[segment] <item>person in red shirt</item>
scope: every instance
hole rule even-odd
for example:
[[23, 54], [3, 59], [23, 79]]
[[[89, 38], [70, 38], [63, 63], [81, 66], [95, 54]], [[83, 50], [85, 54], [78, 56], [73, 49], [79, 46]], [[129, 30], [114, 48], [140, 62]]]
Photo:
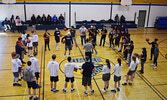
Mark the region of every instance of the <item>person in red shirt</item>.
[[50, 51], [49, 43], [50, 39], [50, 34], [46, 28], [44, 35], [43, 35], [45, 43], [45, 52], [46, 50], [46, 46], [48, 46], [48, 50]]

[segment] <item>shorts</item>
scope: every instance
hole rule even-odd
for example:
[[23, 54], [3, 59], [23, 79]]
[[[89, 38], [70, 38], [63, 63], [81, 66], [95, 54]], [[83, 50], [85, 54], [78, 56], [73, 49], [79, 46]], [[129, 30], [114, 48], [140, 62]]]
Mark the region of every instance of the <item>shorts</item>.
[[91, 84], [91, 77], [87, 77], [83, 76], [82, 79], [82, 85], [85, 86], [90, 86]]
[[96, 43], [92, 43], [93, 47], [94, 49], [96, 45]]
[[35, 81], [31, 82], [27, 82], [27, 85], [29, 89], [31, 88], [36, 89], [37, 87], [37, 85]]
[[67, 49], [72, 50], [72, 49], [71, 45], [65, 45], [65, 49], [67, 52]]
[[59, 81], [58, 76], [50, 76], [50, 80], [51, 82], [55, 82]]
[[131, 75], [136, 71], [134, 69], [134, 71], [130, 71], [126, 74]]
[[38, 42], [33, 42], [33, 46], [36, 46], [34, 47], [38, 46]]
[[38, 81], [39, 76], [39, 72], [35, 72], [36, 81], [37, 79]]
[[56, 43], [58, 43], [60, 42], [60, 38], [58, 36], [56, 39], [55, 37]]
[[71, 83], [75, 82], [74, 81], [74, 77], [66, 77], [65, 81], [68, 82], [71, 80]]
[[18, 72], [20, 73], [22, 68], [23, 67], [18, 67]]
[[105, 81], [109, 81], [110, 79], [110, 75], [111, 77], [110, 73], [106, 73], [108, 74], [103, 74], [102, 76], [102, 80]]
[[118, 76], [114, 75], [114, 82], [117, 82], [121, 80], [121, 76]]
[[32, 50], [32, 47], [28, 47], [28, 50]]
[[19, 77], [19, 72], [13, 72], [14, 77], [17, 78]]
[[116, 39], [115, 41], [115, 45], [119, 45], [120, 39]]

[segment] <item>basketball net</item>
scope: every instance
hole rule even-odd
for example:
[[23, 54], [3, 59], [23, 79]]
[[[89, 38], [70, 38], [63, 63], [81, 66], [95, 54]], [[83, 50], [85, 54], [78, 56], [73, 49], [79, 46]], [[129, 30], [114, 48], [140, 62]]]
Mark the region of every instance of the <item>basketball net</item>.
[[124, 6], [128, 6], [132, 5], [132, 0], [121, 0], [121, 5]]
[[4, 3], [8, 5], [10, 5], [17, 2], [15, 1], [17, 0], [2, 0], [2, 3]]

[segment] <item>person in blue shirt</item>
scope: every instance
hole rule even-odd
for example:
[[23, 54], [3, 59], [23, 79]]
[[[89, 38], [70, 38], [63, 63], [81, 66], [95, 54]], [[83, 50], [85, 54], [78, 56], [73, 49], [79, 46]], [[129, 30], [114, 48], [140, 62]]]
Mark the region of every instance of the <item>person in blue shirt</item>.
[[142, 48], [141, 61], [141, 70], [139, 71], [142, 75], [144, 72], [144, 63], [146, 62], [147, 54], [146, 48]]
[[57, 24], [57, 21], [58, 19], [56, 15], [54, 15], [52, 19], [53, 23], [56, 24]]

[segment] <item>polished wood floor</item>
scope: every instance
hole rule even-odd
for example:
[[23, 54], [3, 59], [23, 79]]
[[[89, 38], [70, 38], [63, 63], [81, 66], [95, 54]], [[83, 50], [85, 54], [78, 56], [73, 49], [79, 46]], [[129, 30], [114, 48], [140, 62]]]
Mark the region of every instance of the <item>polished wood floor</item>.
[[[50, 47], [51, 45], [51, 51], [46, 51], [44, 55], [42, 48], [44, 43], [42, 35], [43, 35], [44, 31], [36, 31], [39, 36], [39, 53], [37, 58], [39, 59], [40, 65], [42, 68], [41, 82], [42, 88], [37, 90], [38, 95], [40, 95], [40, 99], [50, 100], [54, 99], [55, 100], [103, 100], [102, 96], [106, 100], [165, 100], [167, 97], [167, 72], [166, 74], [167, 68], [167, 59], [163, 57], [165, 56], [167, 52], [166, 47], [167, 49], [167, 30], [158, 30], [151, 28], [144, 29], [142, 28], [135, 30], [130, 30], [131, 38], [134, 42], [135, 47], [133, 52], [141, 53], [141, 48], [146, 47], [148, 55], [147, 59], [151, 58], [150, 57], [150, 50], [151, 46], [146, 43], [145, 39], [148, 38], [152, 41], [155, 37], [159, 39], [159, 48], [161, 53], [158, 59], [158, 69], [155, 70], [151, 65], [152, 61], [147, 60], [145, 64], [145, 73], [142, 75], [137, 72], [135, 76], [134, 82], [132, 86], [120, 86], [121, 91], [116, 93], [109, 92], [100, 94], [100, 90], [103, 88], [104, 84], [101, 78], [103, 76], [99, 73], [93, 77], [96, 80], [92, 80], [93, 88], [95, 90], [95, 94], [87, 96], [84, 95], [84, 88], [81, 84], [81, 76], [79, 73], [75, 73], [75, 79], [74, 86], [76, 90], [74, 93], [70, 93], [70, 82], [68, 85], [68, 89], [66, 94], [63, 93], [62, 90], [64, 87], [65, 80], [64, 75], [60, 70], [59, 72], [59, 81], [56, 88], [60, 90], [57, 94], [50, 91], [50, 79], [49, 72], [46, 68], [48, 63], [51, 59], [52, 54], [57, 54], [57, 62], [61, 63], [60, 68], [63, 71], [64, 64], [66, 63], [66, 59], [64, 62], [64, 44], [61, 43], [59, 44], [60, 50], [56, 50], [56, 44], [53, 36], [51, 36]], [[17, 33], [14, 34], [9, 32], [5, 33], [0, 31], [0, 90], [0, 100], [27, 100], [29, 99], [26, 82], [21, 81], [22, 87], [13, 87], [12, 85], [13, 79], [13, 75], [11, 71], [11, 52], [15, 50], [15, 45], [17, 38], [22, 35]], [[110, 46], [106, 43], [105, 47], [101, 47], [97, 46], [98, 55], [93, 55], [93, 59], [94, 58], [100, 59], [99, 63], [102, 64], [105, 59], [110, 59], [115, 65], [117, 62], [117, 58], [121, 58], [121, 54], [108, 47]], [[80, 52], [79, 48], [73, 47], [71, 55], [73, 59], [82, 59], [81, 51], [84, 55], [84, 51], [80, 43], [80, 38], [77, 32], [77, 41], [81, 50]], [[121, 83], [125, 82], [125, 76], [124, 76], [127, 72], [128, 68], [125, 61], [122, 60], [123, 65], [122, 72], [122, 78]], [[114, 87], [113, 74], [111, 77], [109, 90], [113, 89]], [[29, 58], [26, 55], [24, 61], [28, 61]], [[100, 36], [98, 36], [97, 39], [99, 45]], [[54, 31], [48, 31], [53, 35]], [[61, 34], [66, 34], [63, 30]], [[138, 66], [138, 71], [140, 68], [140, 63]], [[28, 30], [27, 33], [31, 33]], [[108, 37], [106, 41], [108, 43]], [[115, 66], [113, 64], [112, 68]], [[88, 88], [89, 92], [90, 94], [90, 90]], [[81, 63], [77, 63], [78, 65]]]

